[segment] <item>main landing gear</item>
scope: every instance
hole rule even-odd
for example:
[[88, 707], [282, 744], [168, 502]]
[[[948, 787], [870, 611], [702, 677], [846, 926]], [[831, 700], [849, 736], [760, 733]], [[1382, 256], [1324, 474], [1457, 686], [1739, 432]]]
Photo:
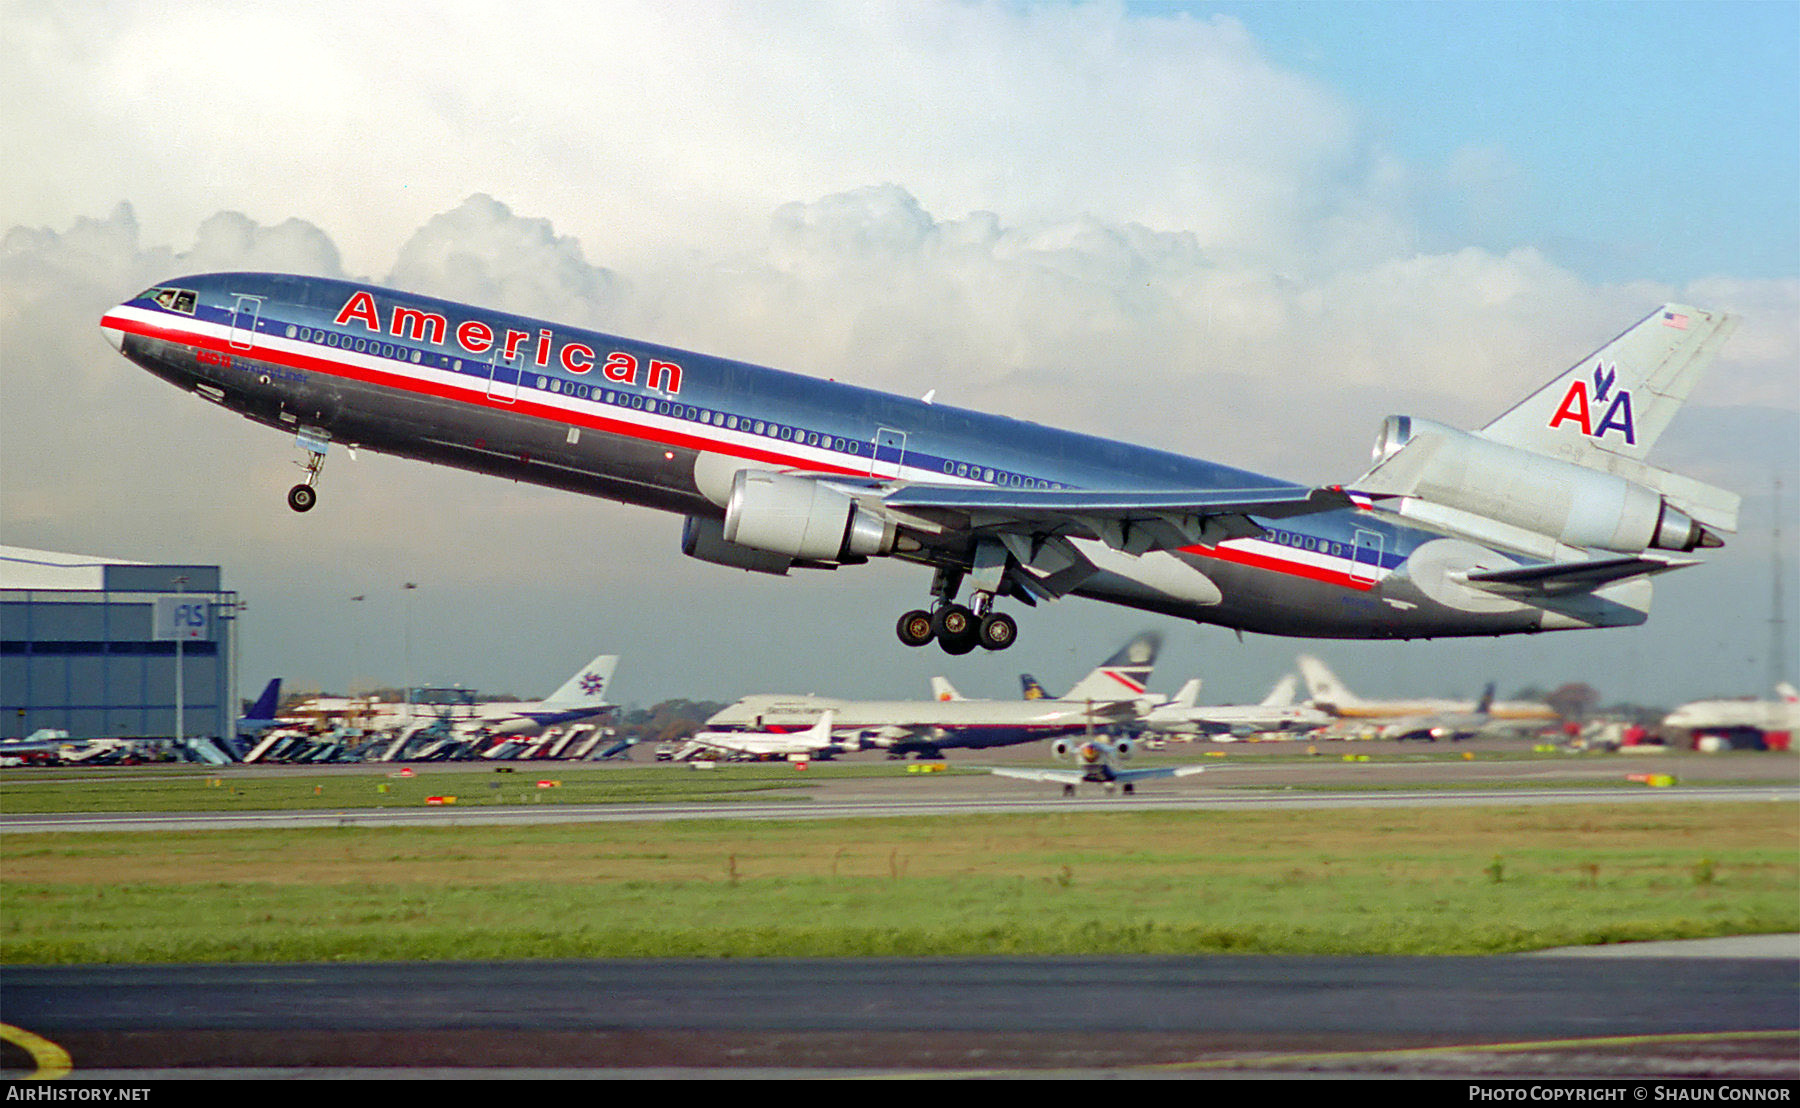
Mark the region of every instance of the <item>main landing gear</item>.
[[935, 640], [946, 653], [954, 655], [967, 654], [977, 646], [996, 651], [1006, 649], [1016, 640], [1017, 626], [1013, 618], [992, 609], [994, 593], [979, 589], [972, 595], [972, 606], [966, 608], [952, 599], [961, 583], [962, 571], [940, 568], [935, 576], [932, 590], [937, 599], [930, 610], [916, 609], [902, 614], [895, 628], [902, 644], [913, 647], [923, 646]]

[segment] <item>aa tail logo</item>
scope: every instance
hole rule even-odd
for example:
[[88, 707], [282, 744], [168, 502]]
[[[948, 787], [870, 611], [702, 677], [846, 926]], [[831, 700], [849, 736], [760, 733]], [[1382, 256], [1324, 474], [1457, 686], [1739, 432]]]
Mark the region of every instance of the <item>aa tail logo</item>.
[[[1565, 422], [1576, 424], [1584, 436], [1603, 441], [1608, 432], [1616, 431], [1621, 434], [1626, 445], [1636, 445], [1636, 434], [1630, 390], [1614, 389], [1617, 379], [1616, 367], [1597, 362], [1593, 372], [1591, 390], [1589, 380], [1578, 378], [1571, 383], [1549, 425], [1553, 430]], [[1603, 416], [1596, 425], [1592, 414], [1606, 404]]]

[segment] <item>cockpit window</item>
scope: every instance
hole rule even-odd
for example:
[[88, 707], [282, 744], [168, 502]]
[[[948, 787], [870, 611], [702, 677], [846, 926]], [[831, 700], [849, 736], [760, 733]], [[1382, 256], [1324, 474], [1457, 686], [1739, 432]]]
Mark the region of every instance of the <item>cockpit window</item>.
[[153, 288], [145, 292], [140, 298], [148, 297], [160, 306], [166, 309], [191, 315], [195, 312], [196, 292], [171, 288]]

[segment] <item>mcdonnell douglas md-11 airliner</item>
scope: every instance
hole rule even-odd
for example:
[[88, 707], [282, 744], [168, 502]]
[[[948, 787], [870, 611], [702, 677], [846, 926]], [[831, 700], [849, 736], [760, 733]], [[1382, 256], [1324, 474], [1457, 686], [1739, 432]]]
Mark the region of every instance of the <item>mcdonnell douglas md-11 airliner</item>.
[[1192, 458], [977, 412], [358, 283], [275, 274], [227, 273], [175, 278], [109, 309], [100, 325], [118, 351], [152, 373], [262, 424], [294, 434], [307, 455], [307, 478], [287, 495], [294, 511], [311, 510], [329, 444], [336, 442], [682, 514], [682, 552], [711, 563], [774, 574], [894, 557], [933, 568], [930, 605], [899, 617], [900, 640], [957, 653], [1010, 646], [1017, 624], [995, 606], [1000, 597], [1028, 605], [1073, 594], [1245, 631], [1310, 637], [1391, 638], [1486, 635], [1641, 624], [1648, 616], [1651, 575], [1695, 563], [1672, 555], [1714, 545], [1737, 524], [1738, 496], [1645, 464], [1645, 455], [1737, 321], [1728, 314], [1666, 305], [1473, 434], [1417, 417], [1390, 416], [1379, 431], [1372, 469], [1350, 485], [1310, 488]]

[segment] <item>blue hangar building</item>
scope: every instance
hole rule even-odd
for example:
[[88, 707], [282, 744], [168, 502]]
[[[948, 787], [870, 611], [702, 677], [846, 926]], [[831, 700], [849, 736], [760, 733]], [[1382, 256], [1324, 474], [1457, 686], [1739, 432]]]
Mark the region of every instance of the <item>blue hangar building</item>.
[[235, 731], [235, 617], [239, 609], [237, 594], [223, 589], [219, 566], [157, 565], [0, 545], [0, 738], [24, 738], [45, 727], [66, 731], [70, 738], [176, 738], [179, 724], [184, 737], [230, 739]]

